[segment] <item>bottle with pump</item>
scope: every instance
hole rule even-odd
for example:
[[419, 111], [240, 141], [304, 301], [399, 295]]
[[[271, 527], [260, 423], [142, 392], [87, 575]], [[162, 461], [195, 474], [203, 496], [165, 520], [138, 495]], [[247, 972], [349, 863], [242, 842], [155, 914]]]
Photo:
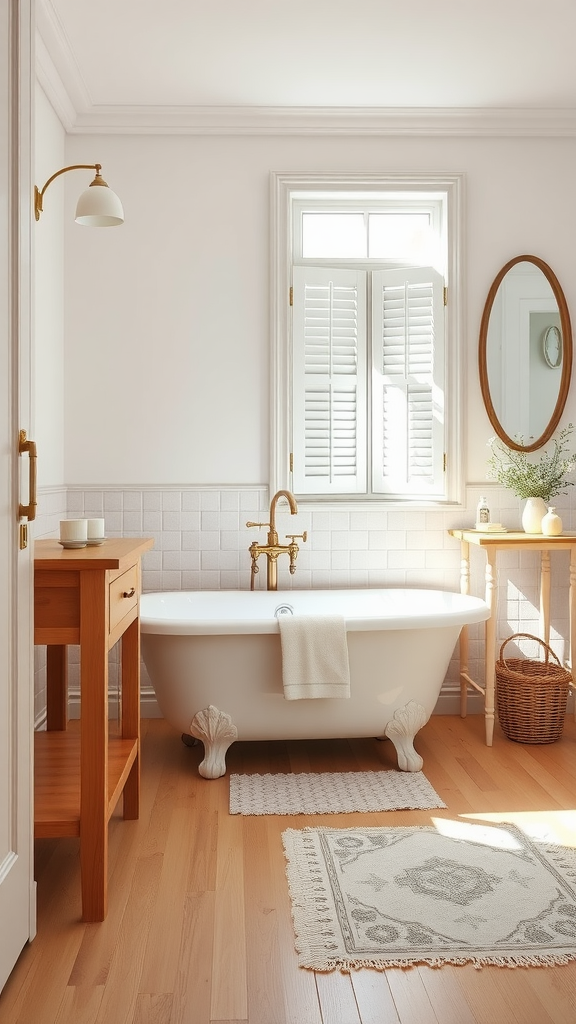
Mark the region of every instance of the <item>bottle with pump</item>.
[[486, 498], [482, 496], [478, 504], [476, 512], [476, 522], [475, 526], [477, 530], [483, 530], [490, 522], [490, 511], [488, 507]]

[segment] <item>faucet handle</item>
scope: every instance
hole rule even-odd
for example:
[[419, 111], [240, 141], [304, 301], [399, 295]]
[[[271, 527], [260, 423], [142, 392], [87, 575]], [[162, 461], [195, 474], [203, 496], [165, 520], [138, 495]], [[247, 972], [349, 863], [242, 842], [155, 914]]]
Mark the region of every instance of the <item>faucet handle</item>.
[[261, 523], [249, 521], [247, 522], [246, 523], [246, 527], [267, 527], [271, 524], [267, 523]]
[[293, 543], [297, 539], [302, 539], [305, 543], [307, 539], [307, 531], [304, 531], [303, 534], [299, 535], [286, 535], [287, 539], [290, 539]]

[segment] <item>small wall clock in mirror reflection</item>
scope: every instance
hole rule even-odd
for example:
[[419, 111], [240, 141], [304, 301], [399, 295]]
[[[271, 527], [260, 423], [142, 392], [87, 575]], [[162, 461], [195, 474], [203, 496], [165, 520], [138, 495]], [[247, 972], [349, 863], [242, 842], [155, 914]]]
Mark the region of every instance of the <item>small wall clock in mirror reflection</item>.
[[543, 350], [544, 358], [548, 366], [553, 369], [557, 368], [561, 365], [562, 357], [562, 335], [559, 327], [552, 325], [545, 330], [543, 337]]

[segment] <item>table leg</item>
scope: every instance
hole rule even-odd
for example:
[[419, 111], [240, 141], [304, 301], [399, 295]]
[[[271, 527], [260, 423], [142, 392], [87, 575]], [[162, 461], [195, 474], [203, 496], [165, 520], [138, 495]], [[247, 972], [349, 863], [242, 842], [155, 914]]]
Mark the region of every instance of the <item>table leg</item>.
[[68, 676], [67, 649], [66, 645], [47, 645], [46, 683], [47, 689], [47, 730], [63, 731], [67, 728]]
[[106, 603], [103, 598], [104, 579], [102, 572], [82, 571], [80, 587], [80, 629], [81, 745], [80, 858], [81, 870], [82, 916], [84, 921], [103, 921], [107, 912], [108, 838], [108, 635], [106, 617]]
[[123, 818], [133, 820], [139, 817], [140, 772], [140, 638], [139, 619], [137, 618], [125, 631], [122, 637], [121, 667], [122, 689], [122, 738], [136, 738], [138, 750], [123, 789]]
[[[462, 718], [466, 718], [468, 687], [467, 678], [469, 674], [469, 631], [468, 626], [464, 625], [461, 630], [459, 641], [460, 675], [460, 714]], [[470, 588], [470, 571], [469, 542], [461, 540], [460, 589], [461, 594], [469, 594]]]
[[[568, 601], [568, 606], [570, 619], [569, 626], [570, 668], [573, 674], [576, 670], [575, 650], [574, 645], [576, 642], [576, 548], [572, 547], [570, 550], [570, 587]], [[572, 691], [574, 702], [574, 717], [576, 720], [576, 694], [573, 686]]]
[[490, 615], [485, 624], [485, 724], [486, 744], [492, 747], [493, 739], [495, 712], [495, 664], [496, 656], [495, 643], [496, 639], [497, 587], [496, 549], [486, 548], [487, 561], [485, 575], [485, 600], [490, 610]]
[[551, 585], [550, 562], [550, 552], [544, 549], [541, 553], [540, 599], [540, 635], [547, 645], [550, 641], [550, 589]]

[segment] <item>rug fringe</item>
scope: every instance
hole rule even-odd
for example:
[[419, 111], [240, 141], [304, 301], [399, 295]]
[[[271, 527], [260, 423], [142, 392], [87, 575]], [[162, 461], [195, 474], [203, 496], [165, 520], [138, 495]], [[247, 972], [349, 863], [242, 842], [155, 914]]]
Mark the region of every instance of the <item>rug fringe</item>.
[[[325, 956], [317, 959], [313, 955], [306, 958], [299, 957], [299, 967], [321, 973], [328, 973], [338, 970], [346, 974], [354, 970], [369, 969], [384, 971], [390, 968], [400, 968], [405, 969], [417, 966], [429, 966], [435, 968], [449, 965], [462, 966], [470, 964], [478, 970], [488, 966], [495, 966], [505, 968], [525, 968], [565, 966], [576, 960], [576, 948], [573, 954], [550, 955], [541, 957], [515, 956], [506, 957], [498, 956], [476, 956], [472, 955], [454, 956], [409, 958], [369, 959], [354, 960], [342, 959], [326, 960]], [[297, 952], [301, 952], [296, 945]]]

